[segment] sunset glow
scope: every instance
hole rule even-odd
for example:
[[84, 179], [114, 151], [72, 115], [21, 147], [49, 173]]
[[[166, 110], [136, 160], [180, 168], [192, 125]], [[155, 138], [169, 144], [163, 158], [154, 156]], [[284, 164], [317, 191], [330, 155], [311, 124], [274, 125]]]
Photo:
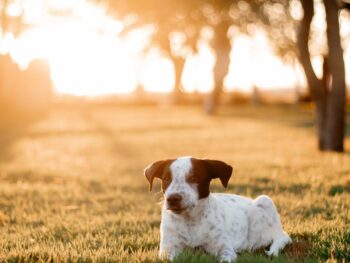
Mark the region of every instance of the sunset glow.
[[[36, 20], [35, 26], [25, 32], [15, 41], [10, 36], [2, 42], [2, 49], [4, 53], [12, 43], [11, 55], [24, 69], [32, 59], [39, 58], [44, 58], [48, 60], [51, 67], [51, 75], [55, 88], [59, 93], [91, 96], [133, 92], [140, 84], [146, 91], [161, 92], [168, 92], [172, 90], [174, 83], [173, 64], [159, 50], [153, 49], [145, 55], [141, 52], [142, 48], [147, 42], [147, 34], [141, 31], [126, 38], [119, 38], [118, 33], [124, 28], [121, 23], [107, 16], [100, 7], [96, 7], [81, 0], [70, 1], [50, 0], [50, 6], [58, 10], [71, 10], [69, 15], [58, 17], [44, 15], [44, 11], [34, 4], [29, 7], [28, 18]], [[225, 80], [226, 90], [238, 89], [248, 91], [254, 86], [264, 89], [294, 88], [299, 82], [304, 83], [304, 79], [298, 79], [298, 75], [293, 67], [283, 64], [281, 60], [273, 55], [265, 36], [261, 32], [254, 39], [243, 36], [239, 36], [234, 39], [229, 73]], [[182, 82], [185, 90], [189, 92], [209, 92], [213, 86], [212, 70], [215, 60], [213, 53], [208, 45], [204, 44], [200, 46], [198, 54], [189, 56], [186, 62]], [[17, 10], [14, 6], [11, 10], [14, 14]], [[315, 68], [318, 62], [316, 58]]]

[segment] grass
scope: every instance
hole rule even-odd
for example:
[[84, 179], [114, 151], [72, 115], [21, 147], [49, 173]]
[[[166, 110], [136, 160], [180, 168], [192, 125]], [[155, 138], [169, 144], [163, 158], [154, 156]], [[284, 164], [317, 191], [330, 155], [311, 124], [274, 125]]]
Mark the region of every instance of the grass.
[[[350, 261], [350, 154], [321, 153], [317, 151], [310, 109], [298, 107], [271, 107], [253, 108], [244, 106], [225, 108], [215, 117], [206, 117], [199, 108], [189, 107], [83, 107], [82, 109], [69, 107], [55, 109], [46, 118], [7, 134], [2, 134], [3, 141], [0, 151], [0, 262], [164, 262], [157, 258], [159, 242], [160, 206], [161, 194], [158, 182], [153, 193], [149, 193], [147, 183], [143, 176], [143, 170], [146, 165], [158, 159], [184, 155], [222, 159], [235, 167], [228, 189], [224, 189], [215, 181], [210, 190], [216, 192], [228, 192], [255, 197], [261, 194], [268, 194], [273, 198], [278, 208], [286, 231], [291, 234], [294, 241], [278, 258], [270, 259], [261, 251], [239, 255], [238, 262], [287, 262]], [[176, 262], [216, 262], [216, 259], [200, 251], [189, 250], [179, 256]], [[350, 148], [349, 137], [345, 147]]]

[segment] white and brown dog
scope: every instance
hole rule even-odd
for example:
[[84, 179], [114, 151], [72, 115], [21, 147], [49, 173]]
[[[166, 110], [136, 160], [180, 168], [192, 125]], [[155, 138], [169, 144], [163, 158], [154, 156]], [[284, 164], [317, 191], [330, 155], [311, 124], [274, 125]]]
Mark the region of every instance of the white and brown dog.
[[271, 245], [266, 254], [276, 256], [292, 239], [283, 230], [279, 215], [273, 202], [268, 196], [260, 196], [253, 200], [242, 196], [227, 194], [209, 194], [209, 184], [212, 179], [219, 178], [226, 188], [232, 172], [232, 167], [220, 161], [194, 158], [190, 157], [182, 157], [175, 159], [158, 161], [148, 166], [145, 170], [145, 175], [149, 182], [151, 191], [153, 180], [156, 177], [162, 180], [162, 188], [165, 199], [162, 212], [160, 249], [159, 253], [160, 257], [166, 257], [171, 260], [186, 248], [202, 247], [207, 252], [218, 257], [222, 261], [234, 261], [239, 251], [257, 249]]

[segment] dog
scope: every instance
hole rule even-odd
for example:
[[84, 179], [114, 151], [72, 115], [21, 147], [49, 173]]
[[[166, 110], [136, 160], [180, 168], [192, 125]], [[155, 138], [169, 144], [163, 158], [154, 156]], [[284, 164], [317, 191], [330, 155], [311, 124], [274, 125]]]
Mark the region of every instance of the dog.
[[283, 229], [279, 215], [273, 202], [268, 196], [262, 195], [253, 200], [249, 198], [237, 195], [229, 194], [210, 193], [209, 186], [212, 179], [219, 178], [223, 186], [227, 187], [233, 168], [222, 161], [187, 157], [181, 157], [176, 159], [161, 160], [151, 164], [145, 168], [144, 173], [149, 183], [149, 188], [151, 192], [154, 178], [161, 178], [161, 185], [164, 196], [164, 200], [160, 230], [161, 235], [159, 257], [172, 260], [186, 248], [195, 248], [200, 247], [210, 254], [217, 257], [222, 262], [233, 262], [237, 257], [237, 253], [246, 250], [253, 250], [271, 245], [266, 255], [275, 256], [288, 244], [293, 241]]

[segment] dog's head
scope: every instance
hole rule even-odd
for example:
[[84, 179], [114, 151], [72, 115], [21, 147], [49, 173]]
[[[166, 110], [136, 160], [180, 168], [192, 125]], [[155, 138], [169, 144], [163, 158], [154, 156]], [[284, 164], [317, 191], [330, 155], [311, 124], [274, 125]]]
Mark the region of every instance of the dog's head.
[[180, 157], [182, 158], [164, 160], [158, 161], [149, 165], [144, 171], [146, 177], [149, 182], [151, 192], [152, 188], [153, 180], [155, 177], [162, 180], [162, 188], [164, 195], [166, 208], [175, 213], [180, 213], [195, 206], [200, 199], [207, 198], [209, 194], [209, 187], [211, 179], [219, 178], [224, 187], [226, 188], [232, 172], [232, 167], [221, 161], [204, 159], [198, 159], [190, 157]]

